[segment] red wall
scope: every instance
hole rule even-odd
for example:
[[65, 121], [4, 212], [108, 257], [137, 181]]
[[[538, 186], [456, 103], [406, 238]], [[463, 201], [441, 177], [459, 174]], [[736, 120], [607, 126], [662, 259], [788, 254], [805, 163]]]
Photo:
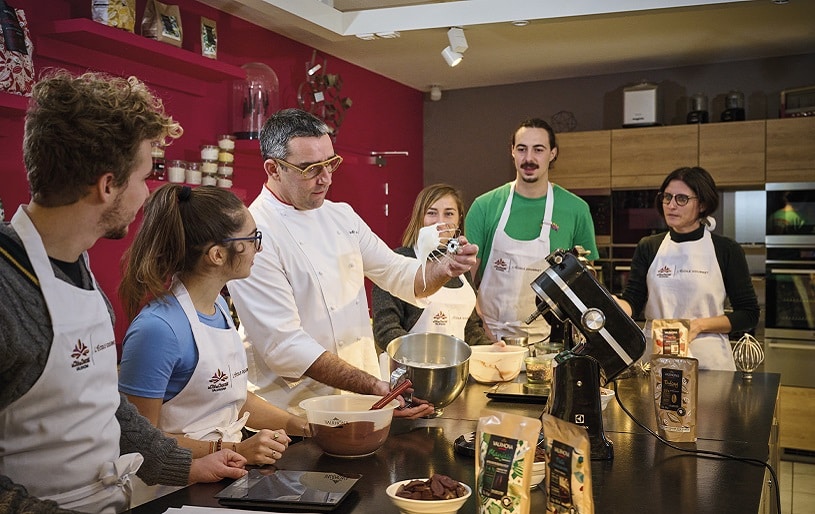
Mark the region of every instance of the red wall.
[[[423, 103], [422, 93], [351, 64], [318, 52], [316, 62], [328, 61], [324, 71], [340, 75], [342, 79], [341, 95], [353, 101], [336, 138], [336, 151], [346, 159], [334, 177], [330, 199], [349, 202], [390, 246], [398, 246], [415, 197], [423, 185], [422, 157]], [[139, 63], [136, 54], [114, 55], [105, 53], [105, 48], [93, 49], [69, 48], [59, 60], [41, 55], [37, 49], [43, 36], [43, 24], [53, 20], [90, 17], [91, 2], [87, 0], [15, 0], [12, 5], [26, 12], [35, 46], [34, 65], [38, 73], [45, 67], [59, 66], [78, 72], [98, 66], [102, 69], [121, 67], [121, 74], [135, 74], [152, 86], [163, 99], [168, 110], [184, 126], [185, 134], [166, 150], [166, 159], [196, 160], [200, 144], [214, 144], [218, 135], [231, 132], [230, 81], [204, 84], [203, 97], [184, 92], [184, 78], [168, 87], [161, 85], [169, 75], [167, 71]], [[305, 77], [305, 65], [312, 57], [313, 49], [192, 0], [174, 0], [181, 10], [184, 33], [184, 48], [198, 53], [199, 21], [201, 16], [216, 20], [218, 33], [218, 60], [237, 66], [250, 62], [261, 62], [271, 67], [279, 78], [281, 108], [297, 107], [297, 89]], [[27, 203], [29, 197], [21, 151], [23, 124], [22, 113], [0, 110], [0, 194], [9, 220], [20, 203]], [[127, 325], [116, 297], [119, 275], [118, 264], [123, 251], [131, 241], [129, 237], [121, 241], [100, 240], [90, 251], [92, 265], [100, 284], [114, 303], [117, 316], [116, 333], [120, 341]], [[259, 155], [251, 149], [236, 153], [234, 188], [245, 191], [247, 204], [255, 197], [265, 179]], [[408, 151], [408, 156], [389, 157], [385, 167], [374, 166], [369, 155], [373, 151]], [[138, 1], [137, 32], [144, 5]], [[42, 46], [55, 44], [53, 40], [44, 40]], [[384, 216], [387, 202], [389, 215]]]

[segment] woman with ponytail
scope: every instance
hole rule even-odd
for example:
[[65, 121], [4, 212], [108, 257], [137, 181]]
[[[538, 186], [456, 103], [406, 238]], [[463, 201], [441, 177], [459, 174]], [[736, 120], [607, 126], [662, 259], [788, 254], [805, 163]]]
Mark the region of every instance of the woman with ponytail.
[[[169, 183], [155, 191], [145, 204], [143, 224], [123, 259], [123, 274], [119, 292], [127, 316], [132, 322], [124, 338], [119, 388], [152, 423], [190, 449], [195, 457], [214, 452], [222, 447], [232, 449], [243, 455], [250, 464], [272, 464], [279, 459], [291, 440], [289, 435], [304, 436], [307, 429], [306, 421], [270, 404], [247, 390], [247, 364], [246, 355], [224, 298], [220, 294], [227, 281], [248, 277], [256, 253], [261, 251], [262, 237], [250, 212], [234, 194], [227, 190], [210, 186], [194, 188]], [[258, 431], [244, 440], [244, 425]]]

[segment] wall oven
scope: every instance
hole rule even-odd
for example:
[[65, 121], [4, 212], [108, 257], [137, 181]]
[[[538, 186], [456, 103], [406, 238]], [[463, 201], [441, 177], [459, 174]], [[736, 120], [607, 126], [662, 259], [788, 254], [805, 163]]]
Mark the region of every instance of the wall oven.
[[784, 183], [780, 184], [767, 184], [766, 261], [765, 371], [781, 373], [781, 384], [804, 387], [815, 387], [815, 304], [815, 183]]

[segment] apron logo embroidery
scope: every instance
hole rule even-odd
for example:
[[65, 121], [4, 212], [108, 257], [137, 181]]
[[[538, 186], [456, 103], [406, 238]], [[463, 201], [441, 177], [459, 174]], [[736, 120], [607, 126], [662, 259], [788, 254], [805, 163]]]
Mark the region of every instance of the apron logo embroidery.
[[71, 367], [78, 371], [84, 369], [88, 367], [90, 362], [90, 358], [88, 357], [89, 349], [81, 340], [77, 340], [77, 344], [75, 346], [72, 351], [71, 356], [74, 360]]
[[229, 385], [229, 376], [219, 369], [218, 369], [209, 381], [210, 383], [208, 389], [213, 392], [219, 392], [225, 390]]
[[433, 323], [436, 325], [446, 325], [448, 321], [446, 314], [442, 311], [440, 311], [440, 312], [433, 316]]
[[656, 273], [658, 278], [671, 278], [673, 274], [673, 272], [672, 268], [666, 265], [658, 269]]
[[507, 271], [508, 267], [508, 263], [502, 259], [500, 258], [494, 262], [493, 267], [496, 271], [504, 272]]

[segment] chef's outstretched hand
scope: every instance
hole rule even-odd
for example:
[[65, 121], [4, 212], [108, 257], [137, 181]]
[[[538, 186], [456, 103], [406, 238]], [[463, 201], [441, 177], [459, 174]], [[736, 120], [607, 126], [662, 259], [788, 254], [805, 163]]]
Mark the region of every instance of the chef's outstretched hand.
[[198, 458], [192, 460], [189, 477], [189, 483], [192, 484], [202, 482], [217, 482], [224, 478], [236, 479], [244, 476], [247, 472], [244, 468], [247, 462], [245, 458], [238, 453], [228, 449], [223, 449], [214, 453]]
[[451, 277], [456, 277], [470, 271], [476, 264], [476, 258], [478, 250], [478, 246], [474, 244], [470, 244], [464, 236], [458, 236], [458, 246], [454, 252], [447, 252], [446, 257], [438, 262], [445, 265], [447, 269], [447, 275]]

